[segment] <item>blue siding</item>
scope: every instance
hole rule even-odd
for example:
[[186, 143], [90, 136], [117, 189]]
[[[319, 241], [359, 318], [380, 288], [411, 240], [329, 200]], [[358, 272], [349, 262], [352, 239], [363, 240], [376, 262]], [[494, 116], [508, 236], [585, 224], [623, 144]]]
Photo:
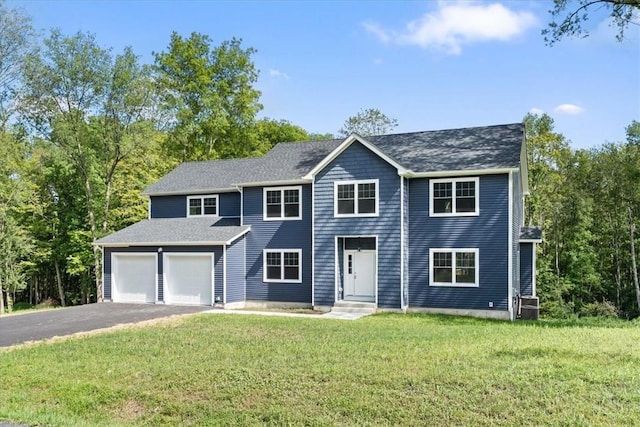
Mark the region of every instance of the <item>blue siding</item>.
[[[416, 307], [449, 308], [490, 310], [488, 302], [493, 302], [493, 310], [509, 310], [508, 293], [508, 242], [510, 227], [509, 220], [509, 176], [505, 175], [480, 175], [480, 216], [458, 217], [429, 217], [429, 179], [412, 179], [409, 186], [409, 252], [409, 306]], [[479, 248], [480, 287], [475, 288], [429, 287], [429, 248]]]
[[520, 243], [520, 277], [521, 295], [526, 296], [533, 296], [533, 273], [534, 269], [533, 260], [534, 243]]
[[[131, 247], [127, 248], [105, 248], [103, 260], [104, 266], [104, 291], [105, 299], [111, 299], [111, 253], [134, 252], [142, 252], [157, 253], [158, 257], [157, 284], [158, 282], [158, 301], [164, 301], [163, 288], [163, 268], [162, 253], [158, 252], [158, 247]], [[163, 247], [163, 253], [180, 252], [199, 252], [214, 253], [214, 301], [217, 296], [222, 300], [223, 294], [223, 273], [222, 250], [222, 246], [190, 246], [188, 247]]]
[[[311, 185], [303, 185], [302, 190], [302, 220], [274, 221], [263, 221], [263, 187], [249, 187], [243, 189], [244, 205], [243, 225], [251, 225], [251, 232], [247, 234], [246, 243], [246, 301], [266, 301], [311, 303], [312, 260], [311, 241]], [[263, 251], [265, 249], [302, 249], [302, 283], [268, 283], [263, 281]]]
[[403, 302], [404, 306], [408, 306], [409, 296], [409, 179], [403, 179], [404, 191], [404, 204], [403, 208], [404, 222], [403, 236], [404, 240], [403, 265], [404, 263], [403, 278], [404, 283], [403, 294]]
[[[400, 179], [396, 169], [358, 142], [355, 142], [316, 175], [315, 188], [315, 305], [331, 305], [335, 304], [336, 266], [336, 237], [361, 235], [378, 236], [378, 263], [377, 267], [378, 289], [378, 306], [384, 308], [401, 308], [400, 287]], [[379, 179], [379, 217], [370, 217], [334, 218], [334, 181], [343, 180], [361, 180], [364, 179]]]
[[[175, 218], [186, 217], [187, 201], [187, 195], [173, 195], [169, 196], [151, 196], [151, 218]], [[222, 193], [218, 194], [219, 211], [219, 215], [223, 217], [240, 217], [240, 192], [230, 192], [228, 193]]]
[[227, 286], [226, 293], [226, 303], [240, 302], [245, 300], [245, 264], [244, 260], [245, 254], [245, 237], [242, 237], [226, 248], [226, 256], [227, 260], [226, 265], [226, 282]]
[[512, 275], [513, 297], [521, 296], [520, 271], [520, 260], [521, 258], [519, 254], [520, 246], [518, 241], [521, 227], [524, 225], [522, 197], [521, 176], [519, 172], [512, 173], [513, 181], [512, 196], [513, 204], [512, 208], [513, 210], [511, 230], [512, 234]]

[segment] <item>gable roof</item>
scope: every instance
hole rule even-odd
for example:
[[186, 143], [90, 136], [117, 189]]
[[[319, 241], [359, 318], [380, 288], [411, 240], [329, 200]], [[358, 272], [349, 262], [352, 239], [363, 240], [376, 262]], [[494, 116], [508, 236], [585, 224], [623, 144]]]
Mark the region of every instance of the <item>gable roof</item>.
[[144, 191], [145, 195], [191, 194], [228, 191], [235, 191], [238, 186], [248, 186], [311, 182], [311, 172], [325, 165], [353, 142], [358, 141], [399, 169], [399, 173], [411, 176], [430, 176], [437, 174], [489, 173], [520, 168], [520, 156], [524, 141], [524, 125], [520, 123], [512, 124], [373, 136], [365, 138], [353, 135], [346, 139], [288, 143], [279, 143], [263, 156], [258, 158], [219, 160], [183, 163]]
[[524, 226], [520, 228], [519, 241], [522, 242], [529, 242], [542, 243], [542, 228], [538, 226]]
[[178, 245], [224, 245], [229, 244], [249, 231], [250, 226], [239, 226], [239, 219], [233, 218], [201, 217], [203, 218], [169, 218], [149, 219], [141, 221], [96, 241], [96, 246], [155, 246]]

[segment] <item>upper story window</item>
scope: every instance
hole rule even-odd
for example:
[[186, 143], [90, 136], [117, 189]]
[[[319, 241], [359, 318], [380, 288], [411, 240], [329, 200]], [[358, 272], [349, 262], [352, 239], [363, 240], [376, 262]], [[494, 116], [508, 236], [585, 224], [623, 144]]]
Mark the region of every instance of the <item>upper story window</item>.
[[301, 219], [301, 186], [291, 187], [264, 188], [263, 192], [264, 206], [264, 220], [294, 220]]
[[429, 252], [430, 273], [429, 286], [446, 286], [475, 287], [479, 286], [479, 270], [478, 266], [479, 250], [475, 249], [430, 249]]
[[334, 215], [337, 217], [362, 216], [377, 216], [379, 203], [379, 184], [378, 180], [364, 180], [360, 181], [338, 181], [334, 182]]
[[471, 216], [479, 214], [479, 178], [437, 179], [430, 180], [430, 216]]
[[187, 196], [187, 217], [208, 216], [218, 216], [218, 195], [204, 195], [202, 196]]

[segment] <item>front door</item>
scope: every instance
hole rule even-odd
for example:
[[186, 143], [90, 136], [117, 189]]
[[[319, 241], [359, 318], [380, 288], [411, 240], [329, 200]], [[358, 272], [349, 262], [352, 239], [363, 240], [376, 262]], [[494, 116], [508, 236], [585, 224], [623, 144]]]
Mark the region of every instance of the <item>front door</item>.
[[344, 300], [368, 302], [375, 302], [375, 283], [376, 261], [376, 250], [344, 250]]

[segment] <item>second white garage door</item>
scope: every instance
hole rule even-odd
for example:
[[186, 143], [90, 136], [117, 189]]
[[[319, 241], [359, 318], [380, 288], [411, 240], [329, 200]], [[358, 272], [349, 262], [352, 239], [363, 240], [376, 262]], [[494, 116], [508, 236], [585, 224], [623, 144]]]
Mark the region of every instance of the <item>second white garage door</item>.
[[163, 262], [165, 283], [164, 286], [164, 299], [167, 304], [213, 305], [213, 269], [214, 263], [212, 254], [177, 253], [173, 254], [165, 253]]

